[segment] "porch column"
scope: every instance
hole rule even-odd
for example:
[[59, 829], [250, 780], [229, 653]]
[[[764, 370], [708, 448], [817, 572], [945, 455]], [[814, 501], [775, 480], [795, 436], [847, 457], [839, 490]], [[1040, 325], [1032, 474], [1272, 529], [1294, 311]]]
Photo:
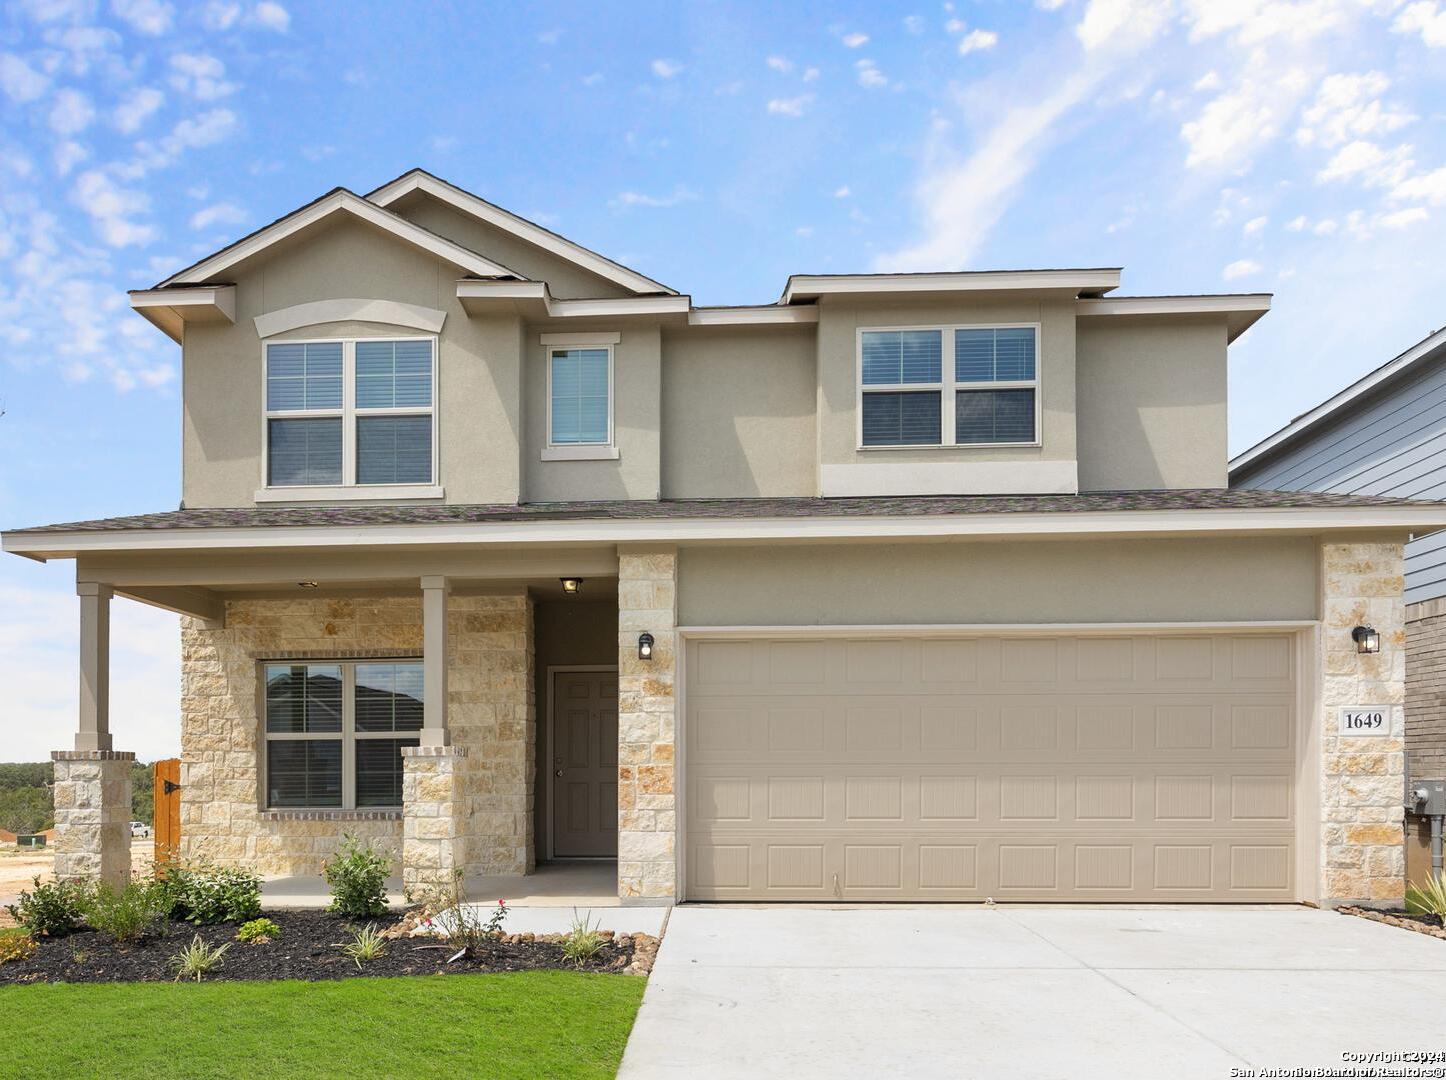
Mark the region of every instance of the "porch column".
[[423, 601], [423, 665], [424, 671], [423, 700], [423, 727], [420, 733], [420, 745], [424, 747], [443, 747], [450, 743], [447, 719], [448, 673], [448, 603], [451, 581], [445, 576], [423, 576], [421, 582]]
[[80, 657], [79, 720], [74, 749], [78, 751], [109, 751], [113, 746], [108, 724], [109, 690], [109, 631], [112, 590], [109, 586], [90, 582], [77, 582], [77, 593], [80, 599], [80, 630], [79, 639]]

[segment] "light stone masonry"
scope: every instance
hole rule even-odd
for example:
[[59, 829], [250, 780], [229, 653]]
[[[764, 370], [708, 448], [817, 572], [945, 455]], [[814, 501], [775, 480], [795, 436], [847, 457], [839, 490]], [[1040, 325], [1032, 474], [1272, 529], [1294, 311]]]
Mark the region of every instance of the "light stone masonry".
[[58, 880], [99, 879], [119, 888], [131, 877], [130, 826], [132, 803], [131, 769], [135, 753], [111, 751], [56, 751], [51, 754], [54, 765], [54, 803], [57, 839], [54, 872]]

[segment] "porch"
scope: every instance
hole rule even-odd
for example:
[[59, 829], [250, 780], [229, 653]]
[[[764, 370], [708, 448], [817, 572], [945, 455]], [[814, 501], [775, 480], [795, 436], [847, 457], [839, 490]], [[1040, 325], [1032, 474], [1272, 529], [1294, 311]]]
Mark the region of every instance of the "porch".
[[[467, 895], [477, 903], [489, 905], [503, 898], [511, 908], [533, 908], [586, 909], [619, 907], [623, 903], [617, 894], [617, 861], [600, 859], [539, 864], [532, 873], [523, 875], [476, 875], [463, 879]], [[321, 908], [331, 903], [330, 889], [320, 875], [295, 875], [264, 879], [262, 888], [263, 904], [269, 908]], [[387, 882], [388, 900], [394, 907], [405, 904], [405, 889], [400, 875], [395, 875]]]

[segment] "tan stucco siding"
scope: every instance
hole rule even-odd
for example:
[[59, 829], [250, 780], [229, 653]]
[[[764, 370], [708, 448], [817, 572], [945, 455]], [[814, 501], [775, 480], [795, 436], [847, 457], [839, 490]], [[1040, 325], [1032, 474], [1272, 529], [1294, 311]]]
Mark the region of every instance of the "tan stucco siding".
[[[447, 313], [439, 338], [438, 479], [451, 503], [515, 502], [520, 491], [521, 383], [521, 322], [515, 317], [469, 318], [454, 296], [458, 269], [360, 222], [325, 226], [269, 251], [266, 258], [244, 265], [236, 275], [237, 307], [235, 324], [188, 326], [183, 352], [183, 500], [187, 507], [238, 507], [252, 505], [255, 491], [263, 486], [263, 383], [262, 348], [253, 317], [300, 304], [329, 299], [383, 299], [434, 308]], [[420, 332], [373, 323], [340, 323], [306, 327], [282, 336], [296, 339]]]
[[529, 279], [546, 281], [553, 296], [559, 298], [593, 298], [630, 296], [631, 291], [499, 228], [462, 212], [421, 191], [416, 191], [396, 201], [388, 209], [485, 257], [496, 261]]
[[[525, 434], [522, 447], [526, 496], [529, 501], [623, 499], [657, 499], [659, 490], [660, 421], [660, 336], [657, 326], [629, 326], [620, 332], [620, 341], [613, 346], [613, 371], [612, 398], [614, 445], [619, 453], [617, 459], [544, 461], [540, 457], [548, 442], [548, 347], [540, 344], [541, 327], [529, 324], [524, 330], [524, 348], [527, 361], [525, 376]], [[557, 332], [588, 333], [586, 329], [568, 326]]]
[[1081, 320], [1078, 332], [1078, 433], [1081, 490], [1227, 487], [1227, 345], [1224, 319], [1175, 319], [1165, 320]]
[[1198, 539], [803, 545], [682, 548], [679, 561], [679, 624], [685, 626], [982, 624], [1280, 620], [1315, 619], [1317, 610], [1318, 558], [1313, 538]]
[[662, 493], [668, 498], [811, 496], [817, 494], [815, 401], [816, 397], [814, 326], [785, 329], [691, 329], [663, 334], [662, 453]]

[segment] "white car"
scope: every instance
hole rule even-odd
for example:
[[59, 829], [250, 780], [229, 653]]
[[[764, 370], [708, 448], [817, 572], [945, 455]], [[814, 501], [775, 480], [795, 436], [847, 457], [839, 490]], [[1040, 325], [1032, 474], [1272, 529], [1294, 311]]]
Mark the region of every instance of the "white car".
[[151, 837], [151, 826], [139, 821], [133, 821], [129, 824], [132, 837]]

